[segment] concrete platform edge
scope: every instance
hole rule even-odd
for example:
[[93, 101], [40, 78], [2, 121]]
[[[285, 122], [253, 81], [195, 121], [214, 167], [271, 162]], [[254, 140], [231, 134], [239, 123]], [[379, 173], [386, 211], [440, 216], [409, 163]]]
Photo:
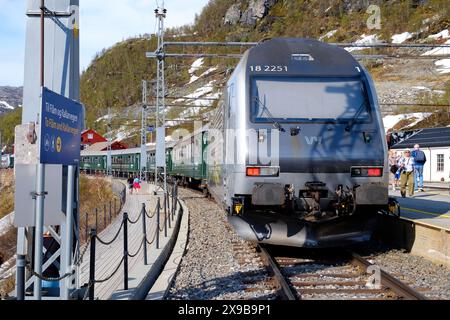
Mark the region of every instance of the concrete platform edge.
[[179, 232], [178, 233], [178, 237], [173, 250], [164, 268], [154, 285], [150, 290], [147, 296], [146, 300], [163, 300], [167, 297], [169, 290], [173, 283], [175, 279], [175, 275], [178, 271], [183, 257], [186, 251], [187, 246], [188, 242], [189, 228], [189, 211], [185, 204], [181, 201], [183, 208], [183, 215]]
[[157, 280], [161, 273], [165, 265], [169, 259], [169, 257], [175, 245], [178, 235], [182, 218], [185, 213], [185, 207], [181, 200], [181, 209], [178, 215], [175, 227], [169, 240], [164, 247], [159, 256], [153, 264], [149, 271], [134, 291], [134, 292], [129, 298], [129, 300], [145, 300], [148, 293]]
[[436, 264], [443, 264], [450, 268], [450, 231], [445, 229], [440, 228], [421, 223], [414, 220], [399, 218], [388, 216], [380, 216], [375, 238], [382, 242], [400, 247], [415, 255], [420, 256]]

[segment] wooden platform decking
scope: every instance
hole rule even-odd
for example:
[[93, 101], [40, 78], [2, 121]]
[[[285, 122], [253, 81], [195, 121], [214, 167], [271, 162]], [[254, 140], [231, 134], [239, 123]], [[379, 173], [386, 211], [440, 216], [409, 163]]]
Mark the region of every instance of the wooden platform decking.
[[[116, 235], [122, 223], [123, 213], [127, 212], [130, 220], [135, 221], [139, 216], [144, 202], [150, 216], [156, 208], [158, 195], [157, 197], [150, 192], [153, 186], [144, 184], [140, 194], [127, 194], [126, 202], [121, 212], [111, 224], [98, 235], [103, 241], [108, 242]], [[106, 246], [97, 241], [96, 244], [96, 266], [95, 279], [100, 280], [105, 279], [111, 275], [122, 259], [123, 255], [123, 228], [116, 240], [110, 245]], [[124, 278], [123, 263], [117, 272], [107, 281], [95, 284], [95, 299], [105, 300], [109, 299], [114, 292], [123, 289]], [[128, 250], [129, 254], [134, 255], [141, 246], [143, 239], [143, 232], [141, 218], [136, 224], [128, 223]], [[82, 285], [88, 282], [89, 276], [89, 248], [85, 255], [80, 268], [80, 284]], [[139, 254], [135, 257], [128, 257], [129, 268], [129, 280], [134, 280], [130, 277], [133, 273], [133, 269], [144, 264], [143, 248], [141, 248]], [[156, 228], [156, 213], [152, 219], [146, 218], [147, 236], [148, 241], [152, 241]], [[164, 209], [161, 209], [160, 222], [163, 229], [164, 217]], [[155, 250], [155, 242], [151, 245], [147, 245], [148, 256], [151, 250]], [[161, 244], [163, 243], [164, 231], [160, 233]], [[161, 196], [161, 207], [165, 205]]]

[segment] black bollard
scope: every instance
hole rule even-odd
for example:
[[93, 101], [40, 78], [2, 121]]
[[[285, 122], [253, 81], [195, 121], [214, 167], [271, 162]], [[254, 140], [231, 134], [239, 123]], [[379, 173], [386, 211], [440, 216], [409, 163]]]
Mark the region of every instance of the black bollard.
[[96, 245], [96, 229], [91, 229], [90, 234], [91, 241], [90, 246], [90, 262], [89, 283], [89, 288], [88, 286], [89, 294], [89, 300], [94, 300], [94, 296], [95, 276], [95, 265]]
[[124, 267], [124, 290], [128, 290], [128, 236], [127, 238], [128, 230], [128, 214], [125, 212], [123, 215], [123, 228], [124, 232], [123, 237], [124, 242], [123, 243], [123, 247]]

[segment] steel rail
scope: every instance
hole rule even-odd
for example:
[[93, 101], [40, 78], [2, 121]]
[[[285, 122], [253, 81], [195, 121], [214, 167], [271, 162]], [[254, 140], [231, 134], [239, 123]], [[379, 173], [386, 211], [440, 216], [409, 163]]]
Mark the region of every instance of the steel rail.
[[287, 300], [299, 300], [297, 293], [288, 283], [282, 273], [278, 264], [277, 263], [268, 252], [262, 245], [258, 245], [258, 247], [264, 260], [265, 260], [266, 264], [271, 270], [273, 272], [274, 278], [278, 285], [283, 296]]
[[[427, 298], [423, 295], [409, 286], [385, 272], [384, 270], [380, 269], [381, 279], [381, 284], [389, 288], [393, 291], [398, 295], [408, 300], [427, 300]], [[351, 263], [364, 269], [374, 265], [356, 253], [352, 252], [351, 251], [352, 259]]]

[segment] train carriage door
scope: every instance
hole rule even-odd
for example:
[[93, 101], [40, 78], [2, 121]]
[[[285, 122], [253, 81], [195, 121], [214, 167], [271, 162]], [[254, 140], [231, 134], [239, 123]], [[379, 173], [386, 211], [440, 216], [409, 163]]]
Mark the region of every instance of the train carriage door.
[[141, 155], [139, 154], [135, 154], [134, 158], [135, 162], [134, 163], [134, 167], [135, 171], [138, 171], [136, 172], [140, 171], [140, 159]]
[[167, 168], [168, 172], [172, 172], [173, 166], [173, 162], [172, 157], [173, 149], [169, 148], [167, 152], [168, 152], [168, 156], [169, 160], [168, 161]]
[[195, 137], [193, 134], [190, 139], [190, 145], [189, 149], [190, 158], [190, 162], [192, 170], [192, 172], [191, 176], [195, 178], [196, 174], [195, 170], [194, 151]]
[[107, 156], [102, 156], [102, 170], [106, 172], [107, 170], [108, 165], [107, 164]]
[[[235, 139], [234, 136], [234, 131], [230, 130], [236, 128], [230, 122], [233, 94], [234, 96], [234, 83], [231, 83], [226, 91], [225, 103], [223, 107], [223, 144], [223, 181], [224, 187], [230, 182], [226, 180], [230, 177], [230, 171], [229, 167], [230, 163], [230, 160], [234, 162], [234, 143]], [[232, 132], [233, 132], [229, 137], [228, 134]], [[225, 188], [226, 193], [227, 188]]]
[[201, 159], [202, 171], [201, 169], [202, 178], [205, 179], [207, 178], [207, 158], [206, 160], [207, 154], [207, 142], [208, 140], [207, 131], [203, 131], [201, 134]]

